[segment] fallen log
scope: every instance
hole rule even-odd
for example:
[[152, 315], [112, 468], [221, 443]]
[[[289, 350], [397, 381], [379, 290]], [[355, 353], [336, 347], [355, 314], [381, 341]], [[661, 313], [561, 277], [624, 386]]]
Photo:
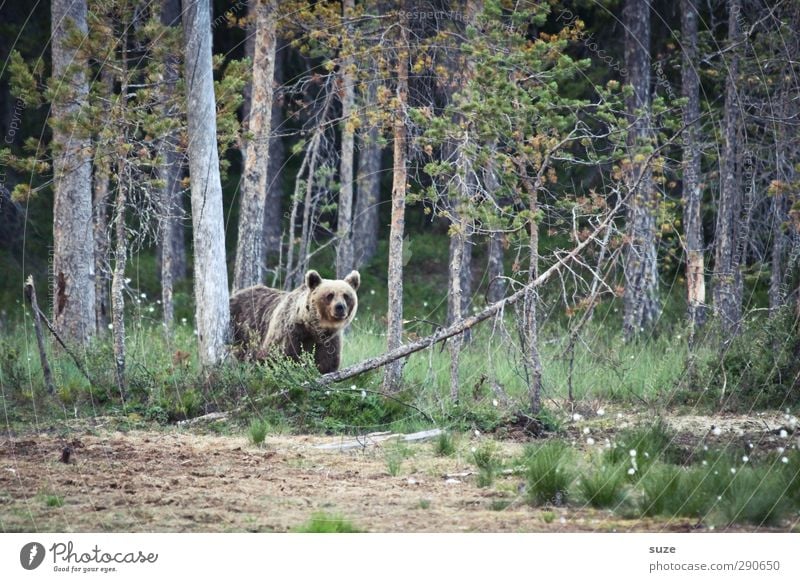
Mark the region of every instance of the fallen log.
[[489, 306], [480, 313], [460, 320], [448, 327], [441, 329], [430, 335], [399, 347], [374, 358], [369, 359], [340, 370], [322, 375], [316, 382], [319, 387], [343, 381], [410, 355], [449, 338], [463, 333], [483, 321], [503, 312], [505, 308], [518, 302], [531, 289], [536, 289], [546, 282], [570, 261], [580, 254], [589, 244], [596, 240], [598, 236], [614, 218], [627, 197], [621, 197], [616, 205], [600, 223], [589, 236], [578, 244], [565, 257], [555, 257], [559, 260], [533, 281], [527, 284], [513, 294]]
[[380, 432], [367, 434], [352, 440], [335, 443], [329, 443], [314, 446], [313, 449], [325, 451], [340, 452], [358, 449], [364, 449], [370, 446], [376, 446], [384, 442], [393, 440], [403, 442], [418, 442], [428, 440], [436, 437], [444, 432], [437, 428], [409, 434], [403, 434], [387, 432]]

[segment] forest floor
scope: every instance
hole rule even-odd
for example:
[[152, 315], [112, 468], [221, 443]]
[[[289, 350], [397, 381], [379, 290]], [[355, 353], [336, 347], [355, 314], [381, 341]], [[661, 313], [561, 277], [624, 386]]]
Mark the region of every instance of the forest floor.
[[[346, 452], [321, 450], [316, 446], [353, 439], [318, 435], [269, 435], [262, 446], [252, 445], [246, 437], [178, 427], [114, 430], [102, 417], [72, 428], [67, 438], [52, 431], [7, 433], [0, 438], [0, 531], [115, 532], [164, 532], [289, 531], [307, 522], [315, 512], [341, 516], [359, 529], [372, 532], [601, 532], [709, 530], [690, 519], [625, 519], [609, 511], [580, 506], [541, 508], [528, 506], [520, 492], [522, 476], [501, 475], [492, 487], [477, 487], [475, 466], [468, 461], [471, 449], [491, 439], [507, 459], [520, 454], [527, 439], [512, 434], [501, 440], [488, 435], [461, 434], [455, 456], [437, 457], [430, 442], [405, 444], [387, 443]], [[784, 417], [776, 412], [750, 416], [674, 416], [667, 419], [677, 432], [677, 441], [688, 448], [701, 443], [755, 443], [755, 448], [767, 450], [782, 445], [776, 431]], [[571, 423], [562, 438], [586, 449], [586, 427], [599, 444], [621, 427], [620, 416], [607, 414]], [[402, 452], [402, 460], [392, 469], [387, 459]], [[68, 464], [60, 459], [66, 445], [72, 448]], [[753, 526], [733, 526], [727, 530], [754, 531]], [[636, 422], [636, 412], [622, 423]]]

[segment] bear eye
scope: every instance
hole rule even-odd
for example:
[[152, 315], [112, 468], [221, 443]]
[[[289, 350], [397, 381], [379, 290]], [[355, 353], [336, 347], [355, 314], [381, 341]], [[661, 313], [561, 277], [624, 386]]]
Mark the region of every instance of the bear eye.
[[329, 302], [333, 300], [334, 296], [334, 294], [333, 293], [329, 293], [326, 297], [326, 300]]

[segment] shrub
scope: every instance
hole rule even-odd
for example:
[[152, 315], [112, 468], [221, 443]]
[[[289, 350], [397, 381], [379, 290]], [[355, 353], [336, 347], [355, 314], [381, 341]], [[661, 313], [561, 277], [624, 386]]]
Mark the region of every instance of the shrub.
[[309, 521], [293, 530], [295, 533], [362, 533], [363, 530], [359, 529], [339, 515], [333, 515], [320, 512], [313, 514]]
[[580, 477], [579, 490], [584, 500], [594, 508], [613, 508], [620, 504], [624, 497], [626, 481], [626, 470], [624, 466], [605, 464], [598, 469]]
[[526, 483], [526, 494], [528, 502], [532, 505], [552, 504], [557, 506], [565, 504], [568, 496], [568, 490], [573, 478], [573, 473], [568, 464], [571, 457], [571, 451], [567, 445], [560, 441], [552, 441], [541, 445], [527, 447], [524, 456]]

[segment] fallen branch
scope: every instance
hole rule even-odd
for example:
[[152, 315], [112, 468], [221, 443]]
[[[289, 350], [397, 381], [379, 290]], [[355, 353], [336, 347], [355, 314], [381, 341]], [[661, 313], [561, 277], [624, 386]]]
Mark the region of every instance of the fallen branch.
[[459, 321], [428, 336], [407, 344], [376, 357], [364, 361], [341, 370], [323, 375], [316, 381], [322, 386], [343, 381], [371, 370], [378, 368], [454, 336], [461, 334], [483, 321], [500, 313], [507, 307], [512, 305], [522, 299], [529, 290], [537, 288], [544, 284], [568, 262], [573, 259], [591, 243], [597, 239], [598, 235], [602, 232], [615, 216], [627, 197], [620, 197], [616, 205], [587, 238], [578, 244], [565, 257], [559, 257], [557, 261], [533, 281], [524, 286], [513, 294], [491, 305], [481, 312], [477, 314]]
[[[91, 385], [92, 383], [91, 378], [76, 355], [69, 348], [44, 313], [37, 305], [34, 310], [35, 316], [40, 318], [45, 324], [50, 332], [61, 346], [73, 360], [79, 370], [89, 382]], [[32, 278], [29, 278], [32, 283]]]
[[371, 445], [378, 445], [386, 441], [395, 440], [403, 442], [416, 442], [429, 440], [438, 436], [444, 432], [437, 428], [409, 434], [402, 434], [387, 432], [370, 433], [357, 438], [353, 440], [334, 443], [330, 443], [314, 446], [313, 448], [318, 450], [339, 452], [357, 449], [364, 449]]
[[51, 369], [47, 357], [43, 335], [41, 314], [36, 297], [35, 288], [32, 275], [29, 275], [25, 283], [25, 297], [30, 304], [33, 312], [34, 327], [37, 343], [44, 379], [45, 385], [49, 394], [53, 394], [55, 390]]

